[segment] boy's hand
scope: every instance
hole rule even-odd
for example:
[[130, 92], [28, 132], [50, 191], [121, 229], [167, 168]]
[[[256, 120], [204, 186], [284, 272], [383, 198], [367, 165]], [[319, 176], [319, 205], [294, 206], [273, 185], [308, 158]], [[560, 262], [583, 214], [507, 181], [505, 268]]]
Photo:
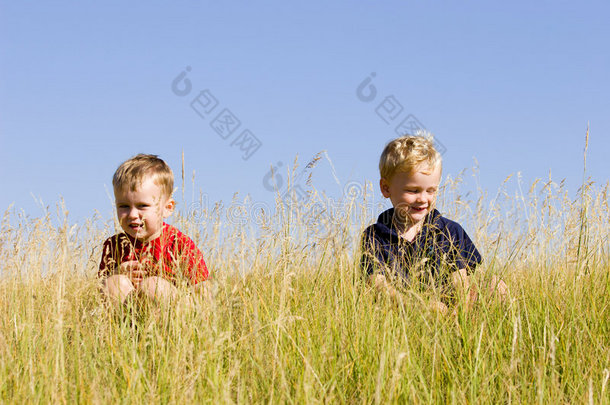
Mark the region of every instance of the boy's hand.
[[136, 260], [124, 262], [120, 264], [120, 273], [127, 276], [130, 280], [136, 289], [137, 289], [142, 281], [146, 275], [146, 272], [140, 262]]
[[381, 274], [371, 275], [369, 279], [375, 287], [375, 289], [379, 292], [387, 294], [390, 298], [394, 299], [398, 296], [398, 292], [387, 280], [385, 276]]
[[478, 293], [475, 285], [472, 284], [470, 278], [467, 273], [466, 269], [461, 269], [451, 274], [451, 281], [453, 286], [464, 302], [466, 311], [469, 311], [477, 300], [478, 298]]
[[448, 314], [448, 308], [445, 304], [440, 301], [433, 300], [430, 304], [430, 309], [435, 313], [439, 315], [443, 315], [443, 316]]
[[374, 287], [377, 293], [384, 295], [389, 298], [392, 303], [399, 306], [405, 304], [405, 298], [403, 294], [395, 287], [392, 284], [385, 276], [380, 274], [370, 276], [369, 281]]

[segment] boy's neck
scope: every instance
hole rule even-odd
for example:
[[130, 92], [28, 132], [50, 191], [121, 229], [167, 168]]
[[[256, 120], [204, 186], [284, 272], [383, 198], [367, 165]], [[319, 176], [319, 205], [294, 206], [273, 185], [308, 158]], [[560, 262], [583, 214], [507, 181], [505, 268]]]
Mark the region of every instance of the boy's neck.
[[408, 218], [402, 221], [398, 215], [394, 214], [392, 220], [392, 224], [396, 231], [399, 237], [405, 239], [410, 242], [412, 242], [420, 231], [421, 231], [424, 219], [415, 223], [410, 221]]

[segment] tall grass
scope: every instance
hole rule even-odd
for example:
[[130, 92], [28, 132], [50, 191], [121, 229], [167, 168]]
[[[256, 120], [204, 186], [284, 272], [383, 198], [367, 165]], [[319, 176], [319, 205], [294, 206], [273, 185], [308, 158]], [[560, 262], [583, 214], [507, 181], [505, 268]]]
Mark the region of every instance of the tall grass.
[[[400, 303], [376, 294], [362, 279], [358, 265], [358, 235], [379, 211], [368, 193], [331, 206], [323, 195], [312, 192], [308, 201], [287, 206], [280, 201], [272, 212], [261, 212], [260, 207], [247, 201], [178, 214], [173, 221], [199, 244], [211, 269], [213, 298], [198, 297], [196, 308], [175, 307], [133, 312], [110, 309], [99, 296], [95, 276], [101, 242], [115, 230], [97, 217], [80, 226], [72, 225], [60, 208], [59, 214], [32, 219], [10, 208], [4, 215], [0, 237], [0, 398], [2, 402], [65, 403], [158, 403], [195, 401], [213, 403], [430, 403], [610, 403], [610, 269], [608, 184], [600, 187], [586, 180], [576, 199], [571, 199], [563, 184], [548, 177], [523, 190], [519, 175], [507, 179], [495, 196], [460, 193], [463, 177], [446, 180], [439, 205], [443, 214], [464, 224], [486, 259], [476, 282], [485, 283], [492, 274], [499, 275], [509, 284], [511, 299], [506, 304], [485, 298], [469, 313], [458, 303], [457, 316], [441, 316], [429, 310], [427, 294], [409, 289]], [[227, 220], [227, 213], [237, 206], [252, 221]]]

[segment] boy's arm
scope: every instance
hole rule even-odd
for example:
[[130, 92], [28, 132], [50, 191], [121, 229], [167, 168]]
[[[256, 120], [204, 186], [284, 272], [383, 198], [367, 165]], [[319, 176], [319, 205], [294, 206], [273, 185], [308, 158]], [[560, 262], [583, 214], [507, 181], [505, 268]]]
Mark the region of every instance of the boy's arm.
[[373, 228], [367, 228], [363, 233], [361, 244], [361, 252], [360, 265], [361, 269], [366, 276], [366, 281], [379, 292], [386, 293], [392, 298], [396, 298], [399, 292], [388, 282], [382, 269], [383, 258], [380, 252], [377, 241], [375, 238]]
[[[475, 245], [463, 228], [458, 225], [450, 232], [451, 252], [452, 261], [450, 265], [458, 269], [450, 274], [451, 283], [466, 305], [468, 311], [479, 298], [479, 292], [476, 283], [473, 283], [472, 276], [475, 270], [483, 261], [482, 257]], [[505, 283], [494, 276], [491, 280], [490, 290], [500, 297], [501, 301], [505, 299], [508, 293], [508, 289]]]
[[191, 255], [189, 258], [189, 269], [191, 280], [195, 285], [203, 284], [203, 282], [207, 280], [209, 276], [209, 272], [202, 253], [196, 245], [191, 241], [192, 244]]
[[[392, 300], [397, 301], [402, 301], [402, 294], [388, 281], [384, 275], [377, 273], [379, 274], [368, 276], [368, 282], [375, 287], [376, 291], [383, 294], [387, 294]], [[441, 315], [445, 315], [448, 313], [448, 309], [446, 305], [440, 301], [432, 300], [429, 304], [429, 309], [436, 313]]]
[[385, 270], [386, 265], [384, 256], [379, 245], [379, 241], [375, 238], [374, 229], [370, 227], [364, 231], [362, 239], [361, 248], [362, 252], [360, 265], [363, 272], [369, 285], [373, 286], [377, 292], [387, 294], [392, 300], [399, 299], [401, 295], [398, 289], [387, 279]]
[[112, 238], [108, 238], [104, 243], [102, 249], [102, 254], [100, 262], [98, 269], [98, 277], [103, 279], [117, 272], [117, 256], [116, 247], [112, 245], [114, 245]]
[[468, 271], [465, 269], [459, 269], [450, 274], [451, 284], [457, 289], [463, 290], [469, 288], [470, 284], [470, 279], [468, 275]]
[[390, 298], [394, 299], [398, 297], [400, 293], [398, 291], [386, 278], [384, 274], [379, 273], [368, 276], [368, 281], [371, 285], [375, 287], [376, 291], [387, 294]]
[[[472, 281], [472, 276], [469, 276], [466, 269], [461, 269], [451, 274], [451, 280], [452, 284], [456, 290], [463, 298], [467, 309], [470, 309], [474, 303], [479, 299], [479, 292], [476, 285]], [[482, 284], [482, 290], [487, 296], [497, 298], [504, 302], [508, 297], [509, 292], [508, 287], [504, 281], [496, 276], [492, 276], [488, 283]]]
[[379, 241], [375, 238], [374, 229], [370, 227], [363, 232], [361, 244], [361, 252], [360, 265], [361, 269], [370, 281], [374, 281], [374, 276], [379, 275], [386, 276], [383, 268], [384, 258], [379, 245]]
[[451, 265], [458, 269], [457, 272], [463, 280], [465, 275], [472, 274], [477, 266], [481, 264], [483, 260], [481, 255], [473, 242], [463, 228], [458, 224], [455, 228], [449, 231], [449, 239], [452, 261]]
[[183, 262], [183, 267], [186, 271], [186, 275], [194, 287], [208, 279], [209, 273], [202, 253], [191, 238], [183, 234], [179, 234], [179, 245], [181, 261]]

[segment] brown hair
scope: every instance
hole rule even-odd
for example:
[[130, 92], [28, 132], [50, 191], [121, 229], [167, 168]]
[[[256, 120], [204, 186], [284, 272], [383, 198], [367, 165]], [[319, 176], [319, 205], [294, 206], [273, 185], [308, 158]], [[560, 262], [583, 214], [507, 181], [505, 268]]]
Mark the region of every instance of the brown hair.
[[161, 159], [157, 155], [145, 154], [138, 154], [122, 163], [117, 169], [114, 174], [112, 183], [115, 190], [123, 190], [128, 189], [135, 192], [141, 185], [145, 178], [151, 177], [156, 184], [161, 187], [162, 195], [167, 198], [171, 197], [173, 190], [174, 177], [171, 168]]

